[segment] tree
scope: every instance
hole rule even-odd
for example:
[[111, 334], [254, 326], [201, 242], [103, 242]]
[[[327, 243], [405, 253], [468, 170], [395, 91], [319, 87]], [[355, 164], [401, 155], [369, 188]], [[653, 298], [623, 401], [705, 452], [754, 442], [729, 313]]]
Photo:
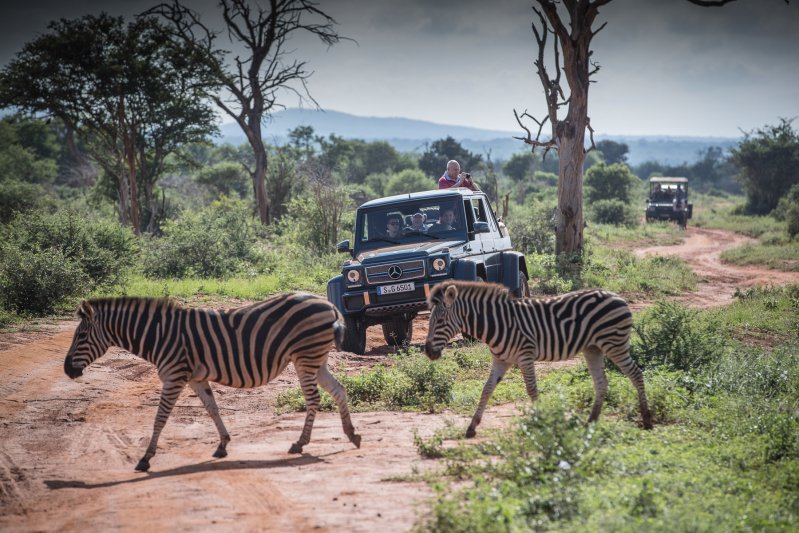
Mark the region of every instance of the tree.
[[513, 154], [509, 160], [505, 162], [502, 168], [503, 172], [510, 177], [515, 182], [520, 182], [528, 175], [533, 173], [535, 169], [534, 163], [535, 159], [535, 154], [527, 152], [529, 153], [519, 153]]
[[[213, 31], [202, 23], [198, 14], [175, 0], [171, 3], [162, 3], [145, 13], [156, 14], [169, 21], [169, 36], [177, 43], [192, 48], [201, 63], [210, 70], [224, 92], [209, 91], [208, 95], [224, 112], [235, 120], [245, 134], [254, 154], [254, 166], [248, 168], [261, 223], [270, 224], [270, 206], [265, 184], [268, 168], [268, 154], [263, 139], [263, 122], [278, 104], [278, 95], [283, 91], [290, 91], [316, 104], [307, 89], [306, 83], [311, 74], [306, 68], [306, 61], [289, 60], [292, 50], [286, 46], [295, 34], [306, 32], [312, 34], [328, 45], [336, 44], [341, 38], [334, 30], [335, 20], [318, 8], [316, 3], [309, 0], [270, 0], [267, 10], [247, 0], [219, 0], [229, 42], [235, 47], [244, 47], [246, 54], [237, 56], [217, 45], [218, 32]], [[296, 87], [291, 84], [299, 84], [302, 92]]]
[[780, 199], [795, 184], [799, 183], [799, 133], [792, 128], [792, 120], [782, 118], [778, 125], [765, 126], [753, 132], [746, 133], [743, 141], [731, 151], [733, 161], [740, 169], [738, 177], [747, 195], [747, 211], [756, 214], [765, 214], [771, 212], [777, 205]]
[[422, 155], [419, 160], [418, 166], [425, 174], [432, 177], [437, 181], [440, 176], [445, 172], [448, 161], [453, 159], [458, 161], [463, 171], [471, 172], [477, 168], [481, 162], [481, 156], [473, 153], [464, 148], [461, 144], [449, 135], [448, 137], [434, 141], [430, 146]]
[[600, 163], [587, 170], [585, 175], [586, 199], [589, 203], [605, 200], [618, 200], [626, 204], [631, 200], [631, 192], [638, 179], [625, 164], [617, 163], [609, 165], [605, 163]]
[[65, 124], [69, 141], [73, 131], [82, 138], [92, 158], [115, 183], [119, 208], [119, 219], [124, 224], [130, 223], [138, 234], [141, 227], [139, 200], [141, 186], [146, 211], [153, 213], [154, 185], [164, 170], [167, 156], [184, 143], [200, 140], [215, 129], [213, 112], [203, 99], [199, 89], [209, 83], [204, 69], [194, 63], [191, 51], [181, 47], [167, 46], [162, 30], [153, 18], [143, 18], [126, 25], [122, 18], [102, 14], [52, 22], [48, 27], [50, 31], [26, 45], [0, 76], [0, 107], [14, 106], [29, 113], [41, 113], [58, 118]]
[[432, 186], [431, 179], [418, 169], [406, 169], [390, 177], [384, 187], [384, 193], [386, 196], [416, 192], [430, 189]]
[[596, 147], [602, 154], [604, 161], [609, 164], [618, 163], [627, 163], [627, 155], [629, 152], [629, 146], [625, 143], [621, 143], [610, 140], [603, 140], [596, 143]]

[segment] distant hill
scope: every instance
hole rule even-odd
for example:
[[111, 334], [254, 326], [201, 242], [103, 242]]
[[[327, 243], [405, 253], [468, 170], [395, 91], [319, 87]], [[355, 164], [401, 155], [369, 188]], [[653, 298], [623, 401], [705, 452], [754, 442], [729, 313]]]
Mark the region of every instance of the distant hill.
[[[335, 111], [322, 111], [294, 108], [275, 113], [265, 130], [265, 139], [278, 145], [287, 142], [287, 133], [300, 125], [312, 126], [316, 135], [326, 136], [333, 134], [346, 138], [356, 138], [368, 141], [385, 140], [398, 150], [405, 152], [423, 152], [432, 141], [451, 136], [472, 152], [485, 155], [490, 149], [492, 158], [496, 160], [508, 159], [512, 154], [528, 150], [521, 141], [512, 138], [522, 132], [489, 130], [460, 126], [447, 125], [413, 119], [389, 117], [363, 117]], [[626, 136], [596, 136], [595, 141], [606, 139], [627, 144], [630, 148], [628, 160], [632, 166], [651, 160], [666, 164], [692, 163], [697, 160], [697, 153], [712, 146], [718, 146], [726, 150], [738, 144], [741, 139], [713, 137]], [[237, 124], [227, 123], [220, 126], [221, 134], [217, 140], [219, 144], [242, 144], [247, 141]]]

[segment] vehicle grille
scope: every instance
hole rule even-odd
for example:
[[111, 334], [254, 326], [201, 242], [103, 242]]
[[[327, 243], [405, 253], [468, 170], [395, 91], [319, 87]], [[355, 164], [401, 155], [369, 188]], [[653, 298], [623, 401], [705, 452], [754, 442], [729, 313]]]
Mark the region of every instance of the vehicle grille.
[[[365, 268], [367, 283], [372, 284], [393, 283], [425, 277], [425, 264], [424, 260], [412, 260], [395, 263], [385, 263], [377, 265], [369, 266]], [[401, 276], [397, 278], [391, 278], [389, 275], [389, 269], [394, 266], [399, 267], [402, 272]]]

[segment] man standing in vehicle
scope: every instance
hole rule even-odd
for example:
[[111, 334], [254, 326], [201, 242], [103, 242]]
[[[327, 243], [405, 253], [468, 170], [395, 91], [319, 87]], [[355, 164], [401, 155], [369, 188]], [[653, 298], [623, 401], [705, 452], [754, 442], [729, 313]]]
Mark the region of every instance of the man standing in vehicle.
[[438, 189], [445, 189], [453, 187], [464, 187], [473, 190], [480, 190], [473, 182], [469, 173], [460, 173], [460, 164], [455, 160], [450, 160], [447, 164], [447, 168], [445, 172], [438, 181]]

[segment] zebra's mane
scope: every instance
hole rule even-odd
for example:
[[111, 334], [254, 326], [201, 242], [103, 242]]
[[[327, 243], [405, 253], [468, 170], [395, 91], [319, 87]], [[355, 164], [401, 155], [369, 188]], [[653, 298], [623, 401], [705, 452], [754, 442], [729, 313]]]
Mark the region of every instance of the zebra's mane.
[[506, 286], [496, 283], [476, 281], [450, 281], [441, 284], [435, 287], [431, 296], [431, 300], [437, 297], [439, 299], [443, 298], [444, 292], [448, 286], [453, 285], [457, 287], [459, 292], [471, 296], [486, 296], [496, 300], [508, 300], [512, 298], [512, 295]]

